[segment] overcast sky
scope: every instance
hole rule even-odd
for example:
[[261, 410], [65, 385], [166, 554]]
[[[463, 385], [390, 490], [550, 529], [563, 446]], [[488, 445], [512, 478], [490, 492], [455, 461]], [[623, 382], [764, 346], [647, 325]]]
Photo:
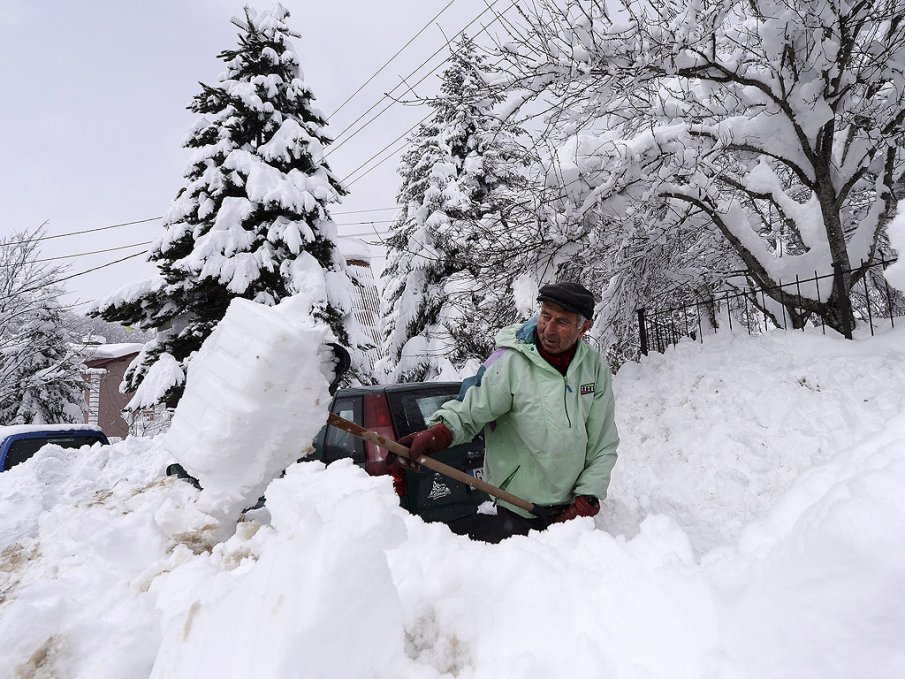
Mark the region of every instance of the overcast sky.
[[[3, 105], [0, 115], [0, 176], [0, 236], [47, 222], [48, 236], [156, 217], [165, 212], [181, 185], [188, 154], [180, 145], [195, 116], [185, 109], [199, 90], [198, 81], [214, 85], [223, 65], [215, 55], [236, 45], [237, 30], [228, 19], [242, 13], [243, 3], [223, 0], [148, 0], [137, 2], [4, 0], [0, 24], [0, 81]], [[449, 7], [388, 67], [329, 121], [328, 132], [341, 143], [340, 132], [491, 4], [497, 11], [512, 7], [510, 0], [346, 0], [283, 0], [292, 15], [289, 24], [303, 36], [295, 42], [306, 81], [325, 115], [330, 115], [387, 60], [449, 3]], [[341, 234], [361, 234], [373, 227], [385, 232], [393, 204], [398, 184], [395, 157], [350, 185], [350, 195], [333, 210]], [[336, 150], [327, 161], [341, 179], [425, 116], [429, 109], [395, 104], [367, 129]], [[129, 245], [157, 238], [162, 227], [159, 220], [92, 233], [43, 241], [42, 257], [55, 257]], [[138, 257], [66, 280], [66, 304], [96, 300], [120, 286], [153, 274], [153, 267]], [[70, 264], [70, 276], [142, 250], [138, 247], [58, 261]], [[440, 69], [413, 89], [421, 96], [436, 94]], [[445, 50], [407, 81], [415, 83], [447, 55]], [[489, 10], [467, 31], [473, 35], [494, 18]], [[266, 9], [271, 2], [258, 2], [251, 6]], [[360, 122], [380, 112], [387, 100]], [[499, 22], [486, 32], [499, 32]]]

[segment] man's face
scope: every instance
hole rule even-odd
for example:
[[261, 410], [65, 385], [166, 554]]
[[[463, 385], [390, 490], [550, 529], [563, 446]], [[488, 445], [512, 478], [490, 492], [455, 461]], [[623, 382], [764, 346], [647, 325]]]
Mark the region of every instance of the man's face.
[[580, 322], [580, 315], [566, 310], [550, 302], [542, 302], [539, 315], [537, 330], [538, 339], [543, 349], [549, 353], [554, 354], [562, 353], [570, 349], [591, 326], [591, 321]]

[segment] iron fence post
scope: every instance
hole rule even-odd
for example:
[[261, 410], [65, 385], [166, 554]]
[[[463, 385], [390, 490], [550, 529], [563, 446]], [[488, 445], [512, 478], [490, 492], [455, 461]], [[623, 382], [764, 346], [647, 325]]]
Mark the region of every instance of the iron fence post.
[[849, 292], [846, 288], [844, 274], [841, 261], [834, 261], [832, 264], [834, 275], [834, 283], [836, 288], [840, 293], [838, 301], [838, 311], [840, 315], [844, 335], [846, 339], [853, 340], [852, 331], [849, 321], [853, 317]]
[[644, 308], [638, 308], [637, 312], [639, 327], [639, 337], [641, 348], [641, 353], [647, 357], [649, 349]]

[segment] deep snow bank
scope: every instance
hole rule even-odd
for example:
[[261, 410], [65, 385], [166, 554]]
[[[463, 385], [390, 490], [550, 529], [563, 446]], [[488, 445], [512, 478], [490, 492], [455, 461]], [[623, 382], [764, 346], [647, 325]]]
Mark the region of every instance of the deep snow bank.
[[745, 525], [767, 512], [806, 470], [826, 462], [884, 428], [895, 414], [905, 411], [905, 328], [855, 343], [813, 332], [773, 332], [758, 338], [729, 333], [709, 337], [705, 346], [689, 341], [621, 369], [614, 382], [621, 442], [619, 458], [610, 491], [610, 511], [602, 523], [608, 530], [632, 535], [637, 521], [649, 514], [665, 514], [675, 519], [685, 529], [699, 554], [733, 540]]
[[[472, 543], [439, 525], [427, 525], [399, 510], [388, 479], [371, 479], [349, 464], [297, 464], [267, 489], [269, 511], [239, 524], [234, 536], [220, 543], [191, 486], [155, 475], [166, 460], [159, 445], [130, 440], [108, 449], [84, 451], [72, 474], [41, 475], [59, 454], [48, 448], [14, 473], [0, 475], [0, 496], [21, 498], [5, 508], [17, 526], [0, 558], [0, 675], [76, 677], [442, 677], [555, 677], [589, 676], [752, 679], [766, 677], [898, 677], [905, 662], [905, 509], [900, 488], [905, 487], [905, 333], [899, 330], [877, 339], [851, 343], [807, 334], [775, 333], [763, 338], [719, 337], [705, 347], [689, 344], [621, 371], [615, 380], [623, 445], [600, 527], [585, 519], [495, 546]], [[25, 501], [40, 488], [41, 502]]]

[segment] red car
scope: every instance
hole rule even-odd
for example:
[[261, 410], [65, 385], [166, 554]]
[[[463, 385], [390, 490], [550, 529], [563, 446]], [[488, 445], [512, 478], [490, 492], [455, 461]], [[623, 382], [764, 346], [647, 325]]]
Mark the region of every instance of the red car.
[[[487, 495], [423, 467], [420, 473], [388, 466], [386, 449], [364, 441], [342, 430], [327, 425], [315, 439], [315, 458], [327, 463], [343, 458], [350, 458], [372, 475], [391, 474], [402, 506], [426, 520], [448, 522], [474, 513], [478, 505], [490, 499]], [[444, 402], [456, 398], [461, 385], [458, 381], [439, 383], [414, 383], [337, 389], [330, 406], [330, 412], [394, 440], [427, 427], [426, 421]], [[444, 450], [432, 457], [480, 479], [483, 466], [484, 442], [481, 434], [471, 442]]]

